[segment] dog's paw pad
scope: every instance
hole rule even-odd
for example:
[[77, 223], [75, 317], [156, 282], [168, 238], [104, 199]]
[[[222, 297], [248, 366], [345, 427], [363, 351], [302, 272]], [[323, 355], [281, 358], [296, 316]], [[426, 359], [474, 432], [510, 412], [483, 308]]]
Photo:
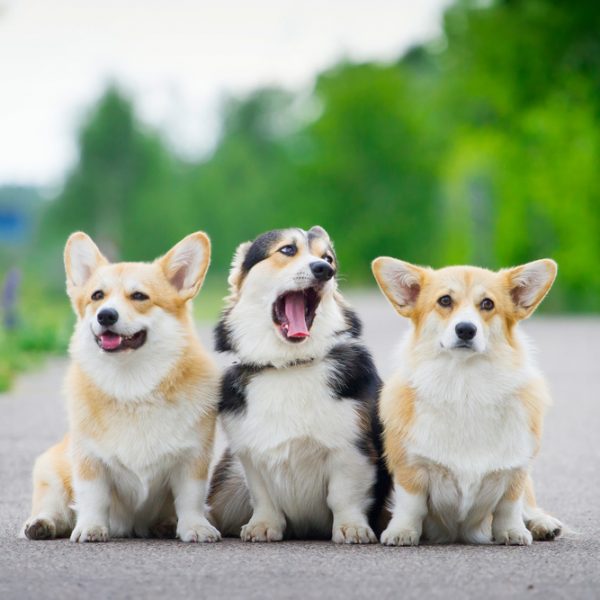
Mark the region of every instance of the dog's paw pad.
[[31, 540], [37, 540], [52, 539], [56, 537], [56, 525], [52, 520], [43, 518], [36, 518], [26, 523], [24, 527], [24, 533], [25, 537]]
[[419, 545], [421, 533], [417, 530], [412, 528], [403, 528], [393, 529], [388, 527], [381, 535], [381, 544], [389, 546], [415, 546]]
[[94, 525], [90, 526], [76, 526], [71, 536], [70, 540], [73, 542], [86, 543], [107, 542], [109, 538], [108, 528], [100, 525]]
[[221, 535], [219, 531], [208, 523], [203, 525], [195, 525], [182, 528], [177, 536], [184, 542], [189, 543], [212, 543], [220, 541]]
[[563, 527], [561, 522], [554, 518], [548, 515], [542, 515], [544, 516], [537, 517], [527, 522], [527, 527], [532, 535], [534, 541], [552, 541], [561, 535]]
[[332, 539], [333, 543], [346, 544], [359, 544], [376, 543], [377, 539], [371, 528], [365, 524], [344, 524], [333, 528]]
[[250, 522], [242, 527], [240, 538], [247, 542], [272, 542], [281, 541], [283, 538], [283, 530], [279, 525], [263, 521]]

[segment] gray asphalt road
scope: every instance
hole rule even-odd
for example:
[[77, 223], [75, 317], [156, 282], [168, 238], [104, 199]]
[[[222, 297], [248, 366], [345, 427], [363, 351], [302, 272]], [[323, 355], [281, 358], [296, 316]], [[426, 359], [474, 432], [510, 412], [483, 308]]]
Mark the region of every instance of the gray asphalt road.
[[[173, 541], [115, 541], [102, 545], [76, 545], [65, 541], [33, 542], [17, 539], [17, 530], [28, 514], [30, 499], [30, 475], [34, 457], [63, 434], [66, 425], [61, 396], [61, 383], [66, 365], [65, 360], [50, 360], [41, 371], [22, 377], [14, 391], [0, 397], [0, 598], [156, 598], [160, 597], [239, 598], [499, 598], [503, 597], [548, 598], [600, 598], [600, 442], [600, 320], [542, 318], [526, 323], [526, 329], [539, 347], [539, 359], [551, 383], [556, 403], [548, 415], [542, 451], [534, 471], [540, 503], [577, 531], [553, 543], [536, 543], [531, 547], [426, 546], [415, 548], [386, 548], [381, 546], [341, 547], [328, 543], [289, 542], [269, 545], [248, 545], [231, 539], [215, 545], [187, 545]], [[404, 325], [378, 296], [355, 297], [355, 303], [365, 321], [367, 339], [385, 376], [389, 371], [389, 358]], [[208, 330], [202, 329], [203, 338], [210, 340]]]

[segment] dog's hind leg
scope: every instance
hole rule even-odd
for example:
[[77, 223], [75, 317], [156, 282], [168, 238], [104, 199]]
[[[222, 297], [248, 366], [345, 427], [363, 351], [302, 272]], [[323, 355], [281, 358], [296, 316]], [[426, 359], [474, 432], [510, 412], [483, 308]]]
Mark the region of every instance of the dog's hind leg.
[[223, 536], [240, 537], [241, 528], [251, 519], [253, 511], [249, 492], [241, 463], [227, 451], [223, 455], [212, 476], [208, 500], [209, 510], [208, 519], [220, 531]]
[[75, 517], [74, 512], [70, 507], [72, 500], [72, 486], [71, 463], [69, 456], [69, 439], [67, 435], [60, 443], [50, 448], [36, 460], [33, 473], [33, 496], [31, 516], [25, 524], [20, 535], [32, 540], [49, 539], [69, 536], [74, 525]]
[[523, 507], [523, 519], [527, 527], [536, 541], [549, 541], [553, 540], [560, 535], [564, 527], [562, 523], [557, 519], [553, 517], [537, 506], [532, 479], [530, 475], [527, 478], [525, 485]]

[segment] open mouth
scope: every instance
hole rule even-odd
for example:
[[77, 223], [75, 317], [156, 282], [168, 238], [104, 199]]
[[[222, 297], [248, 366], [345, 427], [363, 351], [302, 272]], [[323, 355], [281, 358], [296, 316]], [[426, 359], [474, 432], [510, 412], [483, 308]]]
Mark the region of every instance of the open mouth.
[[279, 296], [273, 305], [272, 313], [274, 322], [279, 328], [281, 335], [287, 340], [295, 343], [300, 342], [310, 336], [310, 329], [313, 323], [317, 308], [320, 301], [320, 295], [316, 288], [308, 288], [304, 290], [288, 292]]
[[144, 345], [147, 335], [145, 330], [142, 330], [130, 336], [124, 336], [108, 330], [96, 337], [96, 342], [101, 349], [106, 352], [117, 352], [130, 349], [131, 350], [135, 350]]

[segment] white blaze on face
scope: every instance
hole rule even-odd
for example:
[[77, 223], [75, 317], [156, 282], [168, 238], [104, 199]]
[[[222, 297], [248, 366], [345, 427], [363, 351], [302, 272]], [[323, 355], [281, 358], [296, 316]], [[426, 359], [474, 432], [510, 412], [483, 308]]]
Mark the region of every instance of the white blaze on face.
[[443, 333], [440, 341], [441, 345], [444, 349], [456, 349], [459, 351], [467, 349], [461, 347], [466, 343], [458, 336], [457, 327], [461, 324], [469, 324], [476, 328], [475, 336], [469, 341], [470, 349], [476, 352], [484, 352], [487, 346], [485, 336], [484, 326], [481, 318], [477, 311], [471, 306], [467, 306], [458, 309], [449, 321]]

